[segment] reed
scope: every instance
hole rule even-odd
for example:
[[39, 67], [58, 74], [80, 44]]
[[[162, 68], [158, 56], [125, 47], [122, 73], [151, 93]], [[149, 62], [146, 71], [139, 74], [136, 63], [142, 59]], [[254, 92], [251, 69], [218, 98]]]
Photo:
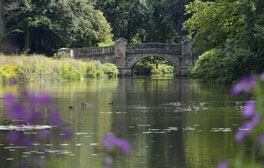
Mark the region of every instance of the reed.
[[27, 56], [23, 55], [17, 56], [9, 56], [0, 54], [0, 83], [17, 82], [33, 81], [44, 80], [81, 80], [85, 78], [106, 78], [104, 77], [112, 78], [116, 78], [119, 73], [117, 67], [113, 64], [108, 63], [102, 64], [99, 62], [85, 62], [69, 58], [59, 59], [55, 59], [46, 57], [42, 55], [35, 55]]

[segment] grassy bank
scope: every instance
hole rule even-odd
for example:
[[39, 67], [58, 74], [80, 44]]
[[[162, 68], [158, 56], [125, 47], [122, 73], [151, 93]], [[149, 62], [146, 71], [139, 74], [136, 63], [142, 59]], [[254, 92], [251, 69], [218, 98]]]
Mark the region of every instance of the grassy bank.
[[68, 58], [62, 59], [56, 59], [48, 58], [44, 56], [40, 55], [24, 56], [8, 56], [0, 54], [0, 83], [17, 82], [33, 81], [44, 80], [80, 80], [86, 78], [94, 78], [117, 77], [119, 72], [116, 66], [112, 64], [108, 63], [102, 64], [99, 62], [84, 62], [77, 60]]

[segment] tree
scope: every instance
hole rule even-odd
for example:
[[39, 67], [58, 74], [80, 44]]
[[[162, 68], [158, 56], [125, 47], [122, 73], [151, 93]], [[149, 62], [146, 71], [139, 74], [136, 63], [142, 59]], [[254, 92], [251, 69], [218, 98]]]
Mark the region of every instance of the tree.
[[192, 15], [183, 25], [184, 29], [188, 31], [190, 35], [194, 36], [194, 41], [196, 49], [204, 51], [217, 47], [224, 47], [225, 42], [234, 39], [240, 32], [244, 30], [245, 22], [241, 13], [239, 0], [232, 0], [234, 1], [226, 0], [221, 0], [214, 2], [204, 2], [200, 0], [196, 0], [186, 6], [186, 15]]
[[113, 29], [113, 33], [116, 38], [118, 37], [122, 37], [127, 39], [131, 42], [136, 36], [140, 36], [138, 38], [143, 35], [144, 35], [145, 31], [144, 31], [146, 26], [149, 22], [151, 13], [151, 11], [147, 5], [146, 1], [142, 0], [97, 0], [96, 2], [96, 6], [99, 10], [103, 11], [104, 15], [107, 19], [111, 25]]
[[112, 36], [111, 33], [111, 28], [100, 11], [94, 9], [92, 4], [85, 0], [22, 0], [10, 3], [5, 8], [5, 13], [4, 17], [6, 24], [6, 29], [9, 31], [20, 29], [24, 37], [24, 50], [30, 49], [31, 52], [42, 52], [50, 54], [54, 53], [59, 47], [75, 47], [94, 46], [101, 42], [111, 41]]

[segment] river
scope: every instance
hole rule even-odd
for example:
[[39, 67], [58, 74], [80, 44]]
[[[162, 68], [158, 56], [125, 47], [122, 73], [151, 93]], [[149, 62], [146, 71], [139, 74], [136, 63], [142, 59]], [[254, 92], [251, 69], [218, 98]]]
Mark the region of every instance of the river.
[[[113, 168], [209, 168], [217, 167], [218, 163], [224, 158], [232, 159], [244, 147], [235, 143], [236, 130], [243, 121], [240, 116], [240, 111], [235, 108], [237, 102], [247, 101], [245, 97], [230, 95], [230, 86], [203, 83], [196, 80], [166, 76], [135, 77], [130, 78], [95, 80], [87, 80], [79, 82], [41, 83], [6, 86], [0, 86], [0, 94], [2, 98], [5, 93], [16, 93], [26, 88], [29, 92], [48, 92], [53, 96], [56, 107], [60, 110], [67, 127], [72, 131], [73, 137], [69, 140], [64, 140], [57, 138], [53, 138], [29, 148], [20, 148], [8, 142], [7, 138], [9, 131], [0, 131], [0, 167], [7, 168], [17, 168], [22, 165], [26, 168], [25, 162], [32, 163], [34, 168], [101, 168], [104, 164], [104, 159], [107, 153], [102, 144], [103, 135], [112, 131], [117, 137], [127, 138], [132, 144], [132, 152], [128, 155], [121, 154], [117, 151], [113, 158]], [[51, 146], [64, 152], [53, 154], [49, 157], [43, 154], [42, 150]], [[203, 104], [203, 108], [198, 110], [191, 110], [189, 106]], [[2, 99], [0, 99], [0, 109], [2, 113], [6, 109]], [[254, 161], [254, 149], [248, 148], [249, 155]], [[86, 102], [87, 106], [81, 106], [81, 102]], [[69, 110], [69, 106], [77, 107]]]

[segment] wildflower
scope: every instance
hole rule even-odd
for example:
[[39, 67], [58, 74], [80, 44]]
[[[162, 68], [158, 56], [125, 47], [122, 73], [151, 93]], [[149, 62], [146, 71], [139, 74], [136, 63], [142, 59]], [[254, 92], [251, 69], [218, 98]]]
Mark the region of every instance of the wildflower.
[[256, 109], [256, 105], [255, 101], [248, 101], [245, 105], [242, 111], [242, 115], [244, 118], [248, 118], [253, 116], [255, 113]]
[[250, 133], [252, 130], [254, 126], [254, 124], [250, 121], [248, 121], [244, 123], [238, 130], [236, 134], [236, 141], [238, 142], [242, 142], [246, 135]]
[[57, 126], [61, 126], [63, 123], [63, 121], [60, 115], [56, 112], [51, 112], [50, 114], [49, 112], [48, 118], [48, 122], [49, 120], [50, 124]]
[[128, 140], [120, 138], [116, 138], [112, 133], [109, 133], [105, 135], [103, 139], [103, 143], [104, 147], [108, 150], [110, 150], [115, 146], [119, 148], [122, 152], [126, 154], [130, 153], [131, 149], [131, 146]]
[[10, 143], [17, 143], [19, 141], [20, 137], [21, 136], [19, 132], [15, 131], [13, 132], [12, 132], [8, 135], [8, 139]]
[[237, 84], [232, 88], [231, 93], [234, 95], [236, 95], [243, 92], [248, 93], [249, 93], [251, 89], [255, 86], [256, 82], [255, 81], [256, 78], [255, 75], [251, 75], [248, 77], [243, 78], [238, 84]]
[[72, 138], [72, 132], [70, 130], [66, 129], [64, 129], [60, 135], [65, 139], [69, 139]]
[[264, 80], [264, 74], [263, 72], [260, 76], [260, 78], [263, 82]]
[[228, 166], [227, 161], [222, 161], [218, 166], [218, 168], [228, 168]]
[[258, 145], [261, 146], [264, 144], [264, 133], [262, 133], [258, 138]]

